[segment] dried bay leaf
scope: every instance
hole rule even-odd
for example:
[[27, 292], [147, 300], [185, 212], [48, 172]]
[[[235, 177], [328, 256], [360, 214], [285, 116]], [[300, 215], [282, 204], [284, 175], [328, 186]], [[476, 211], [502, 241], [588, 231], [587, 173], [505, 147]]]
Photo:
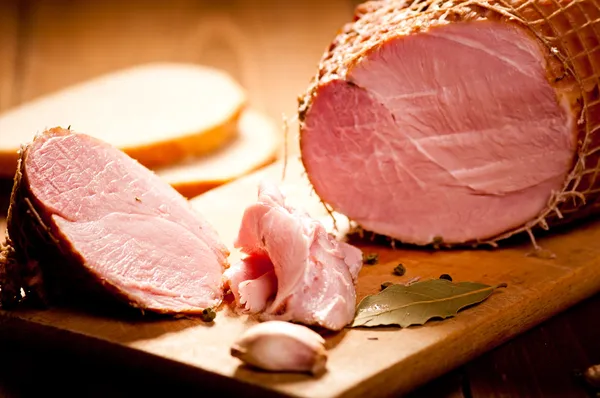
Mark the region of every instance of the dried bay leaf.
[[421, 325], [433, 318], [446, 318], [455, 316], [461, 309], [481, 302], [488, 298], [496, 288], [508, 286], [504, 284], [490, 286], [482, 283], [466, 282], [454, 283], [444, 279], [431, 279], [407, 285], [400, 284], [389, 286], [378, 294], [367, 296], [359, 303], [354, 320], [350, 327], [357, 327], [362, 326], [367, 327], [393, 325], [397, 325], [401, 327], [407, 327], [413, 325]]

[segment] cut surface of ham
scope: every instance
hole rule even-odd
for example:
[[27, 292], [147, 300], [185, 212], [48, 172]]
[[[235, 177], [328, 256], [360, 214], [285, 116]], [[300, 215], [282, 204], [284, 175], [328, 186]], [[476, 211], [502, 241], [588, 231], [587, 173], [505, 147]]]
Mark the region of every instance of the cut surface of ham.
[[[567, 7], [559, 12], [553, 2], [540, 2], [539, 9], [558, 16], [538, 25], [508, 21], [505, 14], [515, 13], [526, 21], [538, 20], [533, 7], [514, 0], [506, 3], [516, 8], [504, 9], [494, 1], [481, 8], [472, 2], [425, 1], [421, 2], [373, 1], [359, 8], [355, 18], [333, 41], [321, 60], [319, 71], [300, 103], [300, 149], [308, 178], [321, 199], [365, 229], [408, 243], [422, 245], [441, 241], [451, 245], [493, 241], [533, 227], [569, 219], [573, 213], [584, 214], [598, 195], [587, 175], [598, 169], [598, 151], [580, 152], [583, 147], [596, 148], [600, 143], [589, 131], [600, 124], [600, 105], [586, 112], [581, 105], [595, 106], [598, 99], [598, 78], [591, 69], [583, 67], [587, 47], [599, 42], [595, 31], [585, 28], [583, 15], [599, 19], [600, 11], [590, 0], [574, 1], [590, 7]], [[538, 39], [533, 31], [544, 28], [556, 38], [556, 48]], [[589, 82], [589, 95], [582, 93], [573, 70]], [[577, 40], [562, 42], [560, 35], [579, 31]], [[590, 65], [600, 61], [600, 51], [589, 53]], [[567, 190], [581, 191], [578, 200]], [[574, 69], [565, 71], [564, 57]], [[574, 169], [578, 158], [587, 160]]]
[[56, 128], [40, 134], [22, 153], [8, 221], [9, 237], [22, 263], [38, 262], [45, 284], [53, 291], [76, 291], [80, 294], [116, 298], [140, 309], [162, 313], [200, 313], [208, 308], [219, 305], [222, 299], [222, 273], [227, 264], [228, 250], [221, 241], [215, 229], [204, 220], [179, 193], [149, 170], [116, 148], [90, 136]]

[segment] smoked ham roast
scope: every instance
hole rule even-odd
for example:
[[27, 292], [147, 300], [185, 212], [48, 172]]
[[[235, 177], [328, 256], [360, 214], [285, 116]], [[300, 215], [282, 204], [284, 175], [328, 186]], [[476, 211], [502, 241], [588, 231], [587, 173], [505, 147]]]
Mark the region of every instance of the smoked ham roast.
[[367, 230], [410, 244], [475, 245], [496, 242], [518, 233], [546, 229], [590, 215], [598, 209], [600, 142], [600, 104], [598, 77], [600, 73], [600, 4], [594, 0], [539, 0], [371, 1], [358, 7], [354, 20], [343, 28], [325, 53], [306, 94], [299, 98], [300, 142], [302, 160], [311, 184], [325, 204]]
[[228, 250], [213, 227], [206, 222], [177, 191], [151, 171], [115, 147], [94, 137], [54, 127], [36, 136], [34, 140], [22, 148], [12, 194], [7, 223], [8, 241], [0, 255], [2, 307], [9, 307], [20, 301], [23, 289], [27, 296], [46, 304], [56, 302], [68, 297], [72, 303], [74, 297], [104, 302], [121, 303], [150, 312], [173, 314], [202, 314], [208, 309], [219, 305], [223, 297], [222, 273], [227, 266]]

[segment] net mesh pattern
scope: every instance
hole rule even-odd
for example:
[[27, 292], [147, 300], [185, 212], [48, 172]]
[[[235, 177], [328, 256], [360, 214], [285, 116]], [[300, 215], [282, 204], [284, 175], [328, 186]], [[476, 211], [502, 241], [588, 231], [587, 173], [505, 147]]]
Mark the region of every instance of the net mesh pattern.
[[345, 77], [347, 71], [363, 57], [388, 39], [425, 30], [432, 27], [460, 21], [495, 20], [521, 25], [546, 48], [547, 78], [559, 93], [564, 93], [576, 118], [577, 148], [572, 168], [561, 190], [552, 193], [545, 209], [534, 219], [522, 226], [488, 240], [475, 242], [495, 245], [497, 241], [527, 231], [535, 243], [532, 232], [537, 226], [544, 229], [592, 214], [600, 211], [600, 91], [599, 87], [600, 69], [600, 0], [430, 0], [404, 1], [400, 0], [366, 2], [357, 7], [353, 21], [345, 25], [322, 57], [317, 74], [312, 80], [306, 95], [299, 97], [299, 117], [301, 124], [319, 85], [330, 80]]

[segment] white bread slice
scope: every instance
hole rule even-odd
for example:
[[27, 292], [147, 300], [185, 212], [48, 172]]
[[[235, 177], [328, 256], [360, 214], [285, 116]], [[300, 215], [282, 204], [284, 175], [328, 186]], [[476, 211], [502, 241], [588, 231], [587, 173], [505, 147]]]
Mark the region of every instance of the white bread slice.
[[270, 118], [253, 109], [247, 109], [242, 113], [238, 125], [238, 136], [226, 146], [211, 154], [194, 159], [189, 159], [177, 164], [155, 170], [156, 174], [164, 179], [184, 196], [191, 198], [201, 194], [208, 190], [236, 179], [269, 164], [277, 159], [283, 146], [282, 131]]
[[235, 136], [238, 117], [247, 104], [247, 93], [227, 72], [201, 65], [170, 63], [150, 63], [110, 73], [39, 98], [8, 111], [0, 116], [0, 177], [12, 177], [16, 169], [17, 152], [21, 144], [30, 141], [35, 134], [51, 126], [71, 126], [75, 130], [97, 137], [119, 148], [149, 168], [171, 164], [185, 157], [208, 153], [224, 145]]

